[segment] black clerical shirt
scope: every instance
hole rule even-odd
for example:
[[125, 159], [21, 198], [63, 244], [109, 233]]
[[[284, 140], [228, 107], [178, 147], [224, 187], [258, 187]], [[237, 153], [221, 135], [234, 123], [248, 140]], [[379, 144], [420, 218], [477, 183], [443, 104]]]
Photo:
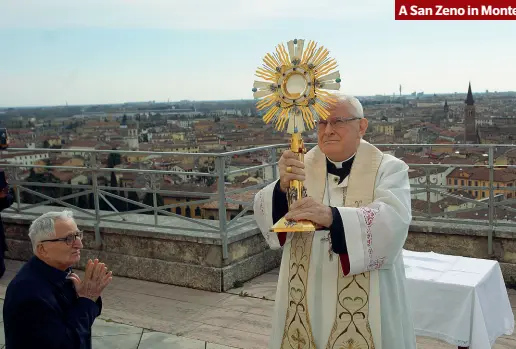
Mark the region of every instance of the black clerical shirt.
[[[332, 244], [332, 249], [335, 254], [347, 254], [347, 247], [345, 237], [345, 232], [341, 216], [337, 208], [330, 205], [332, 211], [333, 221], [329, 228]], [[279, 180], [275, 186], [273, 193], [272, 207], [273, 223], [275, 223], [281, 219], [288, 211], [288, 203], [286, 193], [281, 192]], [[354, 156], [349, 159], [341, 163], [336, 164], [328, 159], [326, 159], [327, 172], [340, 177], [339, 184], [349, 175], [354, 160]]]
[[3, 310], [3, 314], [6, 348], [13, 349], [43, 348], [48, 349], [91, 349], [91, 328], [96, 317], [100, 315], [102, 306], [101, 297], [95, 302], [86, 298], [78, 297], [72, 282], [66, 278], [71, 269], [67, 271], [62, 271], [48, 265], [34, 256], [23, 266], [7, 287]]

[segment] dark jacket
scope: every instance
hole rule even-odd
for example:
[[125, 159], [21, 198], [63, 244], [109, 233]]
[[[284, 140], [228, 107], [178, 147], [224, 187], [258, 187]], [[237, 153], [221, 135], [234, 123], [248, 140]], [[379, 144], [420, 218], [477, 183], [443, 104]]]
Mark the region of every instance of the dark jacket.
[[3, 309], [3, 315], [6, 349], [25, 349], [34, 348], [57, 349], [91, 349], [91, 328], [95, 319], [101, 312], [102, 304], [100, 296], [96, 303], [89, 299], [78, 297], [72, 282], [66, 278], [71, 269], [64, 271], [53, 268], [34, 256], [23, 266], [7, 288]]

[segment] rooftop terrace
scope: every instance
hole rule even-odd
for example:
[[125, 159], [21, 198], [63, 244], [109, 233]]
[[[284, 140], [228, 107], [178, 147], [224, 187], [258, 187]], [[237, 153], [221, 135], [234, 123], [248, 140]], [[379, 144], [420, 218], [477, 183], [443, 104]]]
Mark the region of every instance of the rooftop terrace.
[[[37, 216], [49, 210], [69, 208], [74, 211], [79, 227], [86, 232], [80, 269], [88, 258], [97, 257], [108, 264], [118, 278], [106, 296], [106, 310], [97, 331], [105, 334], [104, 328], [118, 322], [135, 327], [113, 327], [125, 336], [106, 336], [106, 340], [137, 338], [142, 349], [148, 337], [161, 338], [162, 334], [146, 334], [150, 330], [196, 340], [186, 346], [220, 348], [214, 344], [243, 348], [264, 348], [268, 334], [276, 272], [282, 255], [268, 248], [252, 218], [252, 200], [255, 192], [277, 178], [277, 161], [287, 144], [217, 153], [177, 153], [74, 149], [30, 149], [43, 156], [32, 158], [14, 157], [28, 149], [8, 149], [9, 157], [0, 156], [0, 168], [4, 169], [15, 194], [15, 204], [2, 212], [9, 251], [11, 278], [21, 262], [27, 260], [32, 254], [27, 234], [29, 224]], [[507, 285], [516, 285], [516, 182], [511, 176], [499, 176], [500, 172], [516, 173], [516, 165], [503, 153], [516, 149], [514, 145], [385, 144], [378, 147], [405, 160], [409, 166], [413, 203], [413, 218], [405, 248], [414, 251], [423, 251], [498, 260]], [[182, 158], [195, 165], [182, 171]], [[0, 283], [5, 285], [9, 279], [6, 275]], [[514, 308], [514, 291], [509, 291]], [[427, 345], [424, 338], [419, 340], [423, 348]], [[437, 348], [431, 341], [427, 348]], [[157, 161], [165, 156], [168, 162]]]
[[[103, 297], [104, 307], [102, 315], [95, 322], [93, 329], [93, 349], [215, 349], [266, 349], [271, 326], [278, 270], [273, 270], [241, 286], [222, 293], [216, 293], [119, 277], [115, 278]], [[7, 272], [0, 282], [0, 302], [4, 301], [6, 286], [23, 263], [18, 261], [7, 261]], [[417, 337], [418, 349], [449, 349], [456, 348], [450, 344], [426, 337]], [[492, 349], [513, 349], [516, 344], [516, 335], [499, 337]], [[508, 289], [509, 295], [514, 313], [516, 314], [516, 290]], [[0, 349], [3, 344], [3, 326], [0, 326]]]

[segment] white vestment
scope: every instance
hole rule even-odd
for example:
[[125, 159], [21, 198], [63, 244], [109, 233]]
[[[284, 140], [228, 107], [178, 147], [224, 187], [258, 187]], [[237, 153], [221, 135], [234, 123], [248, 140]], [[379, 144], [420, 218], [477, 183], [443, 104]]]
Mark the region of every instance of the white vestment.
[[[349, 259], [349, 273], [346, 277], [370, 275], [368, 295], [369, 330], [375, 345], [352, 345], [347, 342], [345, 348], [376, 349], [416, 349], [416, 343], [412, 320], [405, 288], [405, 275], [402, 252], [411, 219], [411, 199], [407, 164], [389, 154], [382, 154], [372, 181], [374, 188], [369, 188], [372, 195], [371, 202], [361, 206], [361, 200], [355, 201], [354, 207], [344, 207], [345, 194], [354, 195], [358, 192], [349, 190], [348, 183], [353, 183], [360, 189], [360, 166], [367, 171], [367, 160], [362, 149], [374, 147], [365, 141], [361, 141], [350, 174], [342, 183], [338, 184], [338, 177], [326, 173], [326, 157], [317, 146], [305, 155], [306, 188], [310, 197], [320, 189], [322, 203], [338, 208], [343, 224]], [[333, 254], [333, 258], [329, 259], [328, 231], [316, 231], [313, 235], [310, 260], [306, 278], [306, 304], [309, 317], [307, 331], [311, 331], [312, 343], [297, 344], [299, 348], [321, 349], [326, 348], [341, 349], [342, 345], [328, 340], [330, 336], [335, 337], [337, 294], [339, 274], [342, 270], [339, 255]], [[272, 226], [272, 198], [275, 181], [257, 193], [254, 203], [255, 220], [271, 249], [284, 248], [278, 282], [269, 349], [280, 349], [286, 337], [295, 337], [291, 332], [287, 336], [286, 321], [289, 298], [297, 289], [290, 285], [289, 277], [293, 266], [289, 265], [293, 234], [307, 234], [303, 233], [287, 233], [285, 244], [281, 246], [277, 234], [269, 231]], [[283, 344], [283, 348], [295, 348], [290, 344]]]

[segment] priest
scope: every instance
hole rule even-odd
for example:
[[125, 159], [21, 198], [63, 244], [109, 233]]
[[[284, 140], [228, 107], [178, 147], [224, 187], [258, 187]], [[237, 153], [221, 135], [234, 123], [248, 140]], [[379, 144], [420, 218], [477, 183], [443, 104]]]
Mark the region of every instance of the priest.
[[[405, 286], [405, 275], [402, 252], [411, 219], [411, 199], [407, 165], [397, 158], [383, 152], [362, 139], [368, 126], [361, 103], [355, 97], [343, 96], [331, 110], [327, 120], [320, 120], [317, 126], [318, 144], [306, 154], [303, 163], [289, 150], [285, 151], [279, 161], [280, 178], [257, 193], [254, 202], [254, 218], [271, 249], [283, 248], [269, 349], [416, 349], [416, 341]], [[290, 221], [310, 220], [319, 227], [315, 232], [271, 233], [269, 228], [285, 215]], [[303, 181], [308, 196], [288, 206], [286, 192], [291, 180]]]

